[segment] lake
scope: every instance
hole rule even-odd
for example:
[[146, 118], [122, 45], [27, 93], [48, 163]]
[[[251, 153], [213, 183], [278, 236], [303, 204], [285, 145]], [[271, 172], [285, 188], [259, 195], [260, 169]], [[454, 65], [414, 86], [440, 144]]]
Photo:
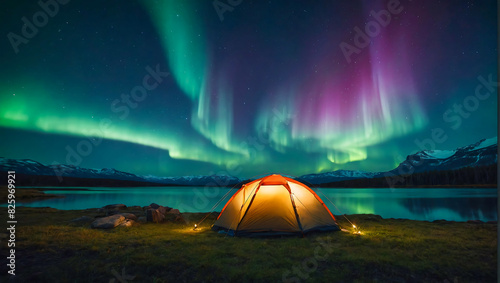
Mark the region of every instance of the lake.
[[[380, 215], [384, 218], [401, 218], [431, 221], [441, 219], [452, 221], [465, 221], [475, 219], [484, 221], [497, 220], [497, 189], [458, 188], [454, 189], [426, 188], [410, 189], [406, 188], [398, 189], [381, 189], [324, 188], [315, 190], [334, 215], [342, 214], [375, 214]], [[154, 203], [179, 209], [182, 212], [208, 212], [212, 210], [220, 211], [236, 189], [213, 187], [144, 187], [122, 188], [106, 188], [72, 188], [67, 190], [55, 189], [47, 189], [45, 193], [64, 195], [66, 198], [55, 198], [31, 202], [17, 202], [18, 206], [22, 205], [32, 207], [51, 207], [64, 210], [94, 208], [101, 207], [109, 204], [122, 203], [128, 206], [145, 206]], [[225, 199], [217, 203], [227, 192], [229, 194]], [[331, 204], [329, 200], [333, 202], [335, 206]]]

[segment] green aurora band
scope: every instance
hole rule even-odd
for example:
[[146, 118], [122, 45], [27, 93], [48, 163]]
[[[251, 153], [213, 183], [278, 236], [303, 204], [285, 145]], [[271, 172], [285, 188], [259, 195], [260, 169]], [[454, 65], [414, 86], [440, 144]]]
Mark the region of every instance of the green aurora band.
[[[178, 87], [191, 103], [191, 130], [197, 137], [176, 135], [179, 126], [166, 123], [145, 127], [130, 117], [126, 124], [110, 118], [109, 104], [91, 109], [82, 109], [77, 100], [57, 100], [58, 95], [41, 83], [32, 82], [19, 93], [21, 82], [1, 89], [0, 126], [46, 133], [62, 134], [80, 137], [96, 137], [133, 143], [167, 150], [172, 158], [202, 161], [224, 166], [237, 163], [255, 166], [271, 163], [276, 155], [292, 155], [283, 163], [293, 161], [293, 155], [299, 152], [303, 155], [312, 154], [308, 164], [295, 164], [305, 172], [317, 172], [341, 168], [337, 165], [368, 159], [368, 148], [397, 137], [407, 135], [424, 128], [428, 122], [417, 96], [418, 91], [414, 85], [411, 71], [403, 66], [409, 65], [403, 46], [399, 50], [402, 56], [384, 64], [373, 64], [368, 72], [355, 79], [361, 83], [353, 96], [358, 98], [341, 105], [338, 93], [342, 93], [344, 77], [339, 76], [307, 81], [289, 80], [287, 85], [274, 85], [274, 92], [269, 91], [269, 98], [254, 111], [255, 117], [251, 116], [254, 136], [268, 136], [263, 148], [251, 149], [245, 138], [235, 136], [233, 100], [234, 88], [223, 73], [214, 70], [212, 52], [207, 41], [203, 25], [193, 1], [143, 1], [143, 5], [148, 12], [159, 36], [172, 75]], [[369, 48], [383, 50], [384, 46], [374, 46]], [[102, 121], [107, 121], [109, 126], [103, 128]], [[70, 111], [62, 110], [63, 103]], [[322, 64], [322, 57], [314, 63]], [[315, 93], [309, 97], [303, 93]], [[45, 101], [57, 101], [52, 105]], [[91, 118], [88, 112], [95, 113]], [[157, 126], [159, 131], [151, 130]], [[404, 82], [398, 85], [392, 82]]]

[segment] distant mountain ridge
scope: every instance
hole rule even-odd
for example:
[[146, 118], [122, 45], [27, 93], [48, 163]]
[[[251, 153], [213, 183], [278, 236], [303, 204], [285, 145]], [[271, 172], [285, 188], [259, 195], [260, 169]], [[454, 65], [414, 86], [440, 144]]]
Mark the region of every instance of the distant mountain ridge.
[[196, 176], [191, 176], [169, 177], [165, 177], [147, 176], [141, 177], [150, 182], [164, 184], [178, 185], [195, 186], [203, 186], [207, 185], [220, 186], [232, 186], [237, 184], [243, 181], [242, 179], [236, 177], [223, 175], [211, 175], [207, 176], [203, 175]]
[[355, 170], [337, 170], [335, 171], [317, 174], [309, 174], [298, 177], [297, 180], [300, 181], [312, 184], [317, 184], [328, 183], [334, 181], [340, 181], [357, 179], [364, 178], [372, 178], [380, 174], [379, 172], [370, 172]]
[[55, 176], [61, 181], [65, 178], [77, 178], [115, 180], [128, 181], [143, 183], [185, 186], [202, 186], [206, 185], [221, 186], [232, 186], [241, 182], [241, 179], [231, 176], [220, 175], [202, 176], [161, 177], [151, 176], [139, 176], [134, 174], [121, 171], [112, 168], [94, 169], [84, 168], [76, 166], [60, 164], [56, 165], [46, 165], [30, 159], [9, 159], [0, 157], [0, 172], [14, 171], [18, 174], [37, 176]]
[[[352, 180], [380, 178], [392, 176], [435, 171], [455, 170], [467, 167], [478, 167], [497, 163], [497, 137], [487, 139], [483, 139], [473, 144], [452, 150], [424, 150], [410, 155], [394, 169], [386, 172], [371, 172], [347, 170], [339, 170], [317, 174], [308, 174], [295, 178], [307, 184], [319, 185]], [[111, 168], [93, 169], [61, 164], [55, 165], [46, 165], [30, 159], [9, 159], [0, 157], [0, 172], [14, 171], [18, 174], [30, 176], [56, 176], [59, 181], [66, 178], [76, 178], [71, 184], [78, 184], [79, 180], [85, 180], [92, 179], [97, 181], [90, 183], [98, 185], [100, 180], [107, 180], [106, 185], [111, 180], [118, 180], [120, 184], [131, 182], [148, 185], [189, 186], [232, 186], [240, 183], [245, 180], [236, 177], [223, 175], [199, 176], [162, 177], [152, 176], [140, 176]], [[36, 179], [40, 186], [48, 185], [46, 178]], [[54, 180], [51, 180], [50, 185], [54, 185]]]

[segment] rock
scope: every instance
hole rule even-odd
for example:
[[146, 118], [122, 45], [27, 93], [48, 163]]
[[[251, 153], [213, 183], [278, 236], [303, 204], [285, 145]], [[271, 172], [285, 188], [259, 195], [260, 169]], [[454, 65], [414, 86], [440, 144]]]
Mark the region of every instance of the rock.
[[120, 211], [118, 210], [113, 209], [111, 210], [105, 210], [105, 211], [106, 216], [117, 215], [115, 214], [120, 214]]
[[474, 224], [480, 224], [485, 223], [479, 220], [468, 220], [467, 223]]
[[90, 222], [90, 221], [94, 220], [94, 218], [87, 216], [84, 216], [71, 220], [71, 222]]
[[127, 207], [126, 205], [122, 204], [109, 204], [111, 205], [107, 205], [103, 207], [104, 209], [111, 210], [117, 210], [126, 209]]
[[179, 210], [177, 209], [172, 209], [167, 213], [172, 214], [180, 215], [181, 214]]
[[146, 209], [146, 222], [153, 222], [158, 223], [166, 221], [173, 222], [186, 223], [185, 219], [182, 216], [178, 209], [173, 209], [169, 207], [166, 207], [153, 203], [143, 209]]
[[125, 217], [122, 215], [112, 215], [114, 216], [110, 216], [97, 219], [93, 222], [91, 224], [91, 228], [104, 229], [108, 229], [113, 228], [119, 225], [123, 222], [125, 221]]
[[129, 227], [133, 226], [136, 222], [133, 220], [128, 219], [118, 225], [120, 227]]
[[127, 208], [130, 208], [128, 209], [137, 210], [141, 210], [143, 209], [139, 206], [131, 206]]
[[147, 220], [145, 216], [141, 216], [143, 217], [138, 217], [137, 221], [140, 222], [144, 223], [148, 221]]
[[488, 221], [485, 223], [490, 224], [497, 224], [497, 221]]
[[159, 223], [164, 221], [167, 213], [173, 210], [171, 209], [173, 208], [161, 206], [154, 203], [152, 203], [146, 211], [146, 219], [148, 222], [152, 222]]
[[148, 206], [153, 209], [157, 209], [161, 206], [155, 203], [152, 203]]
[[440, 220], [435, 220], [431, 222], [433, 223], [447, 223], [447, 221], [443, 219], [438, 219]]
[[162, 214], [162, 209], [158, 208], [159, 209], [151, 209], [153, 208], [146, 210], [146, 218], [148, 222], [152, 222], [157, 223], [163, 222], [165, 218], [165, 216], [164, 209]]
[[167, 208], [162, 206], [161, 206], [158, 208], [157, 209], [159, 212], [160, 213], [164, 215], [167, 213]]
[[152, 209], [157, 209], [162, 207], [165, 208], [166, 212], [170, 211], [172, 208], [159, 205], [155, 203], [152, 203], [148, 206], [146, 206], [141, 209], [145, 210]]
[[136, 221], [137, 220], [137, 216], [135, 214], [129, 213], [121, 213], [119, 214], [123, 216], [128, 220], [132, 220]]

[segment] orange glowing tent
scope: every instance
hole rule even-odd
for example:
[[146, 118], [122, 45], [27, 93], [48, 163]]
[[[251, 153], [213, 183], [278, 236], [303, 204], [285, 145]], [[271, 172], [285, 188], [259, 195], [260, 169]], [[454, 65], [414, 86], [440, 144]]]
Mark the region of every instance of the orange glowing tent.
[[295, 180], [274, 174], [250, 182], [242, 186], [225, 205], [212, 228], [214, 231], [223, 230], [238, 236], [264, 234], [301, 234], [312, 231], [331, 231], [340, 230], [336, 222], [335, 218], [317, 194], [307, 186]]

